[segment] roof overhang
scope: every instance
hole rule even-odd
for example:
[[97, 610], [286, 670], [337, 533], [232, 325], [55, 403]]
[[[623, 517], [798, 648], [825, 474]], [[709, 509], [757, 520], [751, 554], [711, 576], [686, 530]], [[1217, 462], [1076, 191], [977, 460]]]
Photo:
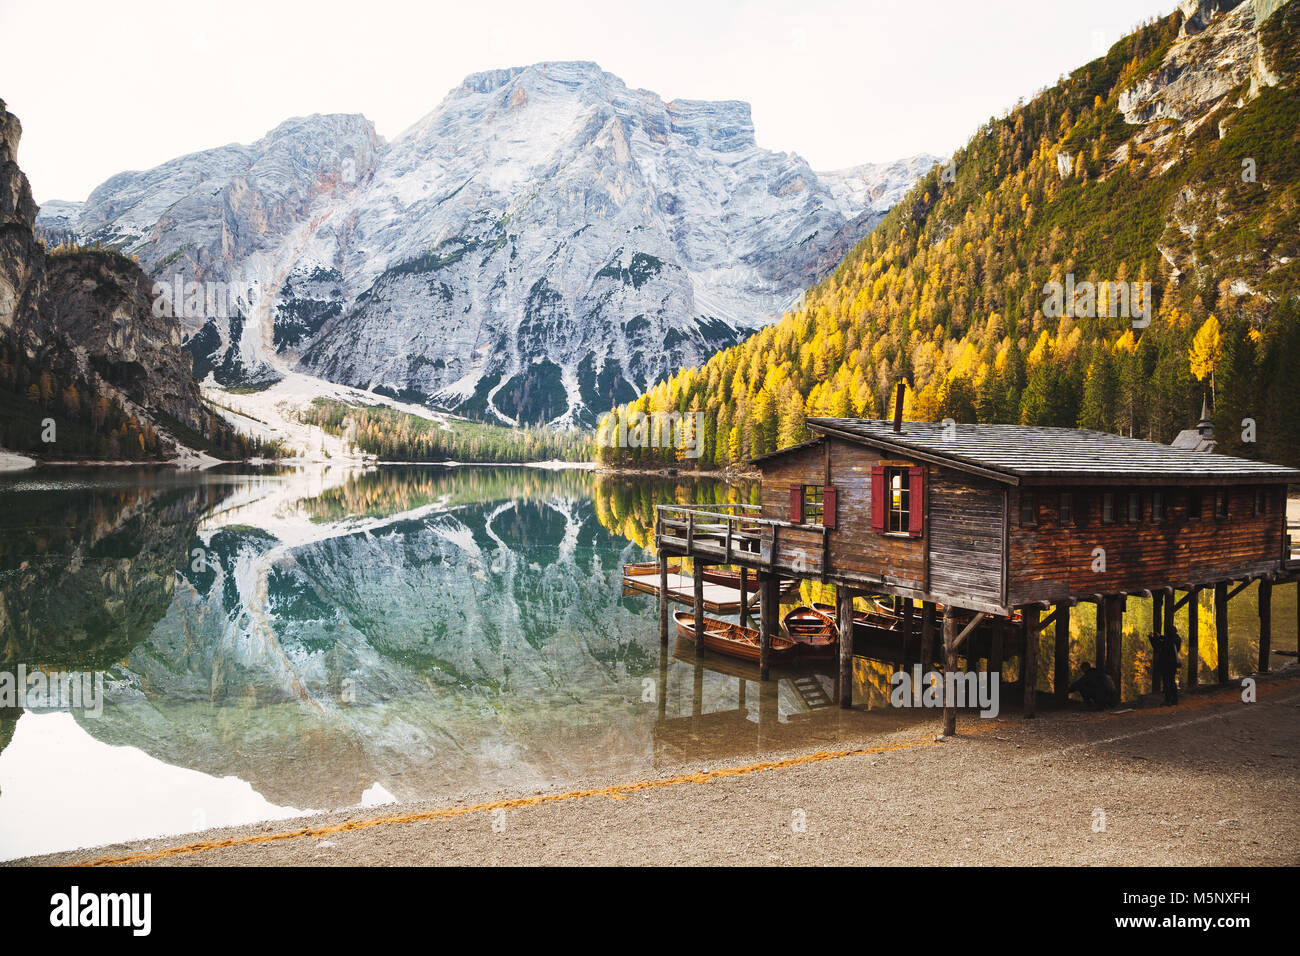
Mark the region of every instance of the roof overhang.
[[1165, 486], [1286, 485], [1300, 483], [1300, 471], [1280, 468], [1273, 472], [1208, 472], [1189, 467], [1185, 470], [1160, 472], [1139, 470], [1128, 474], [1122, 469], [1099, 469], [1094, 471], [1042, 469], [1013, 470], [970, 460], [961, 455], [920, 448], [879, 434], [868, 434], [836, 428], [829, 419], [809, 420], [806, 427], [817, 435], [812, 439], [748, 459], [749, 464], [756, 465], [817, 446], [827, 437], [878, 450], [890, 457], [926, 463], [976, 476], [1008, 486]]
[[821, 444], [824, 439], [820, 436], [808, 440], [748, 459], [747, 463], [752, 465], [764, 461], [799, 451]]
[[1253, 474], [1209, 474], [1202, 472], [1173, 473], [1164, 475], [1144, 474], [1126, 474], [1121, 471], [1113, 471], [1090, 473], [1045, 471], [1021, 476], [1021, 483], [1026, 486], [1138, 486], [1206, 486], [1290, 484], [1300, 482], [1300, 477], [1265, 473]]
[[873, 436], [867, 436], [839, 430], [825, 424], [809, 422], [808, 428], [825, 435], [887, 452], [898, 457], [921, 461], [978, 476], [1012, 486], [1021, 485], [1021, 478], [1008, 472], [969, 462], [958, 456], [937, 454]]
[[[969, 460], [962, 455], [921, 448], [877, 434], [871, 435], [837, 428], [826, 419], [807, 421], [809, 429], [822, 435], [876, 449], [897, 457], [924, 462], [985, 478], [1011, 486], [1032, 485], [1099, 486], [1141, 485], [1146, 486], [1195, 485], [1199, 486], [1300, 484], [1300, 470], [1281, 468], [1270, 471], [1246, 471], [1238, 473], [1223, 471], [1203, 471], [1190, 466], [1185, 470], [1160, 472], [1139, 470], [1131, 473], [1112, 468], [1089, 471], [1042, 468], [1015, 470]], [[1196, 452], [1191, 457], [1214, 454], [1209, 452]]]

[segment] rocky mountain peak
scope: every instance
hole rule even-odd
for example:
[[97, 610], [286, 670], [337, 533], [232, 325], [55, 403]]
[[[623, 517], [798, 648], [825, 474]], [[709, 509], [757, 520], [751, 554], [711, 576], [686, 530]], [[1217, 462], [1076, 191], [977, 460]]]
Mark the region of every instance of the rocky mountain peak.
[[665, 108], [670, 118], [672, 131], [681, 136], [693, 146], [703, 146], [726, 152], [757, 148], [750, 104], [742, 101], [705, 101], [677, 99], [668, 103]]
[[23, 128], [17, 117], [7, 111], [4, 101], [0, 99], [0, 224], [15, 223], [31, 229], [38, 211], [33, 200], [28, 180], [17, 164], [18, 147]]
[[255, 279], [263, 296], [255, 306], [223, 314], [180, 317], [198, 376], [231, 385], [271, 380], [290, 370], [506, 423], [583, 423], [679, 366], [694, 364], [778, 317], [806, 285], [831, 270], [917, 174], [916, 164], [876, 168], [870, 187], [857, 172], [822, 180], [801, 157], [759, 148], [748, 103], [661, 99], [588, 62], [559, 61], [472, 74], [392, 143], [382, 143], [363, 117], [316, 116], [286, 121], [251, 146], [230, 145], [115, 177], [96, 190], [76, 220], [76, 231], [135, 253], [154, 279]]
[[0, 332], [29, 326], [34, 324], [37, 304], [44, 287], [43, 256], [32, 231], [38, 213], [27, 178], [17, 163], [18, 148], [22, 127], [17, 117], [7, 111], [4, 101], [0, 99]]

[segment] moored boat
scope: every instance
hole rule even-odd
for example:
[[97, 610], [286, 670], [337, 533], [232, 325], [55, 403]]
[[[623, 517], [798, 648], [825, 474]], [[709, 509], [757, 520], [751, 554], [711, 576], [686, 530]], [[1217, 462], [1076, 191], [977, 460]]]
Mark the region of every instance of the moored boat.
[[[760, 657], [759, 630], [705, 617], [703, 646], [710, 651], [751, 661], [758, 661]], [[772, 635], [769, 650], [769, 660], [773, 663], [784, 663], [793, 659], [799, 647], [793, 640], [777, 635]], [[696, 640], [694, 611], [679, 611], [674, 613], [677, 633], [680, 637], [695, 642], [698, 648], [700, 642]]]
[[[709, 566], [704, 568], [701, 572], [703, 579], [707, 582], [724, 585], [740, 590], [741, 576], [739, 571]], [[746, 587], [747, 594], [758, 592], [760, 583], [757, 572], [747, 574]]]
[[804, 656], [815, 657], [831, 656], [836, 652], [838, 644], [838, 631], [834, 616], [828, 614], [816, 603], [813, 607], [801, 606], [794, 608], [784, 616], [783, 622], [788, 637], [801, 646], [801, 652]]
[[[740, 571], [716, 566], [707, 566], [700, 572], [706, 583], [719, 584], [740, 591]], [[758, 571], [751, 570], [747, 576], [746, 585], [746, 594], [750, 595], [758, 593], [760, 585]], [[791, 579], [784, 579], [781, 584], [779, 593], [782, 598], [787, 597], [798, 591], [799, 581]]]

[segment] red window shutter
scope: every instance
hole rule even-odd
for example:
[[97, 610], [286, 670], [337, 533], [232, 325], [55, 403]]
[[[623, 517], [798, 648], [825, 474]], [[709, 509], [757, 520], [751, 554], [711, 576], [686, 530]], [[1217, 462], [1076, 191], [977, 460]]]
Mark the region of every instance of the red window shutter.
[[836, 524], [837, 500], [837, 490], [832, 486], [825, 486], [823, 490], [823, 525], [827, 528], [834, 528]]
[[924, 530], [925, 482], [925, 467], [911, 467], [909, 471], [909, 535], [914, 537], [921, 536]]
[[871, 519], [873, 532], [883, 533], [886, 529], [886, 518], [888, 506], [885, 470], [883, 466], [873, 466], [871, 473]]
[[801, 485], [792, 485], [790, 488], [790, 521], [793, 523], [801, 523], [803, 520], [803, 489]]

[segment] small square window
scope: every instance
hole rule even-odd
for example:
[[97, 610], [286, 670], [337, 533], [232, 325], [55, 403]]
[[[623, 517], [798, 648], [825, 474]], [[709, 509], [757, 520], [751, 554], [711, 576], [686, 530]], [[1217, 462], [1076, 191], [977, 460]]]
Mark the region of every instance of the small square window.
[[1113, 492], [1104, 492], [1102, 496], [1102, 512], [1101, 517], [1102, 523], [1110, 524], [1115, 522], [1115, 496]]
[[1058, 523], [1060, 527], [1065, 528], [1070, 526], [1073, 522], [1073, 506], [1072, 493], [1063, 491], [1060, 495], [1058, 514]]
[[1127, 521], [1130, 523], [1137, 523], [1141, 521], [1142, 514], [1141, 503], [1141, 493], [1134, 491], [1127, 494]]
[[1032, 527], [1037, 526], [1037, 511], [1035, 499], [1032, 494], [1022, 494], [1020, 502], [1021, 514], [1021, 525], [1027, 527]]
[[1151, 517], [1153, 521], [1159, 522], [1165, 520], [1165, 500], [1163, 491], [1153, 491], [1151, 497]]

